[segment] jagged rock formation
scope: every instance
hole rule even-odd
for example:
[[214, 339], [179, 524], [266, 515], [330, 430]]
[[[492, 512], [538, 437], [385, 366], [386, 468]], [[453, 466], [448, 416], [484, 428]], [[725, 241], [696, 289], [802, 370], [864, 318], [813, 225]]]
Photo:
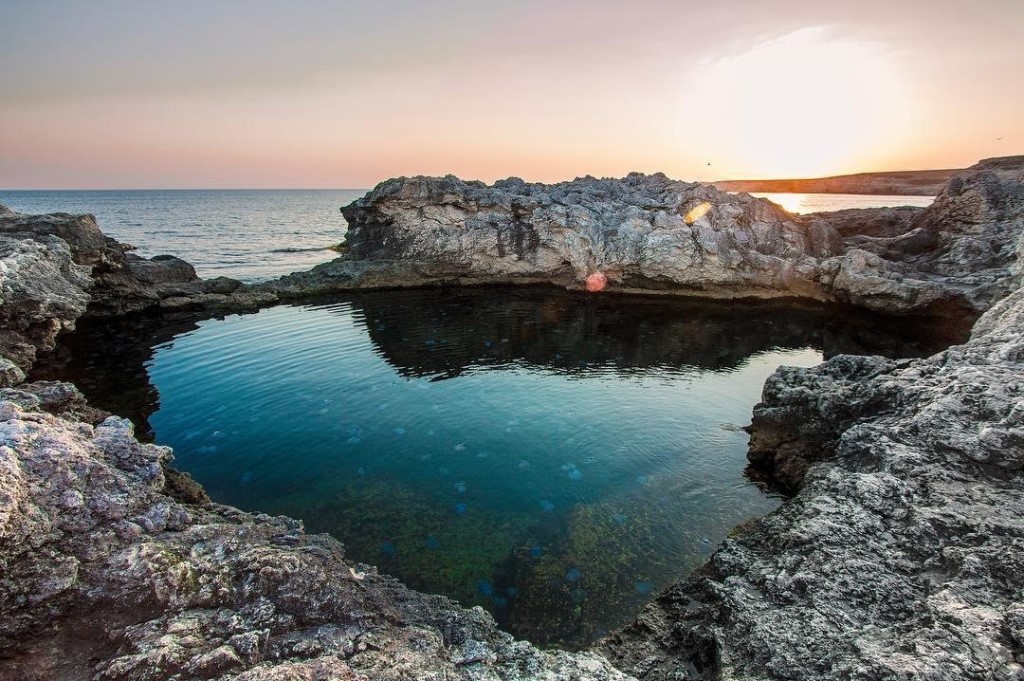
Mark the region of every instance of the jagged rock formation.
[[[673, 181], [662, 175], [633, 174], [621, 180], [585, 178], [555, 185], [529, 184], [514, 178], [489, 185], [452, 178], [400, 178], [387, 181], [342, 210], [349, 224], [346, 256], [303, 273], [295, 273], [260, 288], [286, 296], [360, 288], [401, 287], [443, 284], [552, 283], [569, 288], [739, 298], [797, 297], [845, 302], [889, 313], [981, 312], [1016, 286], [1021, 275], [1006, 246], [1020, 233], [1024, 195], [1020, 180], [1007, 169], [991, 170], [987, 161], [952, 179], [929, 209], [884, 209], [797, 217], [765, 200], [721, 192], [708, 185]], [[859, 222], [867, 223], [866, 232], [855, 228]]]
[[498, 630], [490, 616], [480, 609], [465, 610], [445, 598], [414, 593], [370, 567], [346, 562], [341, 544], [325, 535], [307, 536], [298, 521], [243, 513], [229, 507], [181, 502], [169, 495], [165, 467], [171, 457], [170, 449], [136, 442], [129, 422], [112, 416], [95, 427], [40, 411], [31, 399], [0, 399], [0, 677], [15, 679], [295, 679], [299, 678], [625, 679], [605, 659], [586, 653], [543, 652]]
[[[66, 242], [52, 234], [23, 240], [0, 233], [0, 352], [2, 367], [0, 378], [5, 386], [24, 380], [24, 370], [31, 366], [37, 350], [52, 350], [57, 335], [61, 330], [73, 328], [74, 320], [85, 312], [89, 297], [86, 291], [91, 284], [87, 268], [75, 263]], [[0, 225], [8, 219], [0, 217]]]
[[828, 297], [815, 279], [817, 260], [840, 253], [840, 241], [835, 230], [820, 222], [804, 224], [767, 201], [720, 192], [707, 185], [674, 181], [662, 175], [633, 174], [621, 180], [585, 178], [555, 185], [530, 184], [515, 178], [488, 185], [453, 178], [399, 178], [382, 183], [366, 196], [341, 210], [349, 223], [348, 256], [303, 274], [291, 275], [270, 286], [276, 291], [374, 286], [384, 281], [392, 285], [417, 285], [449, 281], [464, 283], [519, 283], [550, 282], [572, 288], [583, 288], [588, 277], [598, 271], [606, 276], [614, 290], [686, 293], [723, 298], [798, 296], [819, 299]]
[[985, 163], [954, 177], [941, 191], [932, 205], [925, 209], [876, 209], [809, 216], [810, 222], [823, 221], [833, 226], [844, 235], [845, 254], [821, 263], [824, 275], [831, 278], [831, 290], [837, 299], [873, 309], [890, 312], [932, 309], [953, 306], [979, 313], [1020, 285], [1023, 270], [1016, 256], [1024, 228], [1024, 167], [1019, 167], [1017, 178], [985, 169]]

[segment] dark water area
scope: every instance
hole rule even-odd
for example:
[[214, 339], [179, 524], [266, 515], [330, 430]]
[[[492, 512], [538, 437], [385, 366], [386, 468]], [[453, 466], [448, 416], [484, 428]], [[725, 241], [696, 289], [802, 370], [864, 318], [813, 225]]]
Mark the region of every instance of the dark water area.
[[464, 289], [366, 293], [215, 319], [140, 318], [80, 324], [32, 376], [77, 382], [94, 404], [133, 419], [139, 432], [175, 449], [175, 467], [192, 473], [216, 501], [250, 510], [301, 518], [309, 531], [330, 533], [344, 542], [349, 558], [376, 565], [415, 588], [487, 608], [505, 629], [538, 643], [578, 647], [629, 621], [655, 592], [699, 566], [737, 523], [772, 511], [781, 501], [744, 476], [747, 435], [743, 430], [766, 377], [779, 365], [811, 366], [837, 353], [920, 356], [951, 341], [920, 321], [884, 319], [835, 308], [788, 303], [726, 304], [652, 298], [578, 295], [547, 289]]

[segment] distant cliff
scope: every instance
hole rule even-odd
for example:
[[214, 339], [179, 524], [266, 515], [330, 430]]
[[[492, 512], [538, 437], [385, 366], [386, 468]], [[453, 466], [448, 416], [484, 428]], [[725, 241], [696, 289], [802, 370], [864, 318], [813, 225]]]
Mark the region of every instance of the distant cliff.
[[955, 169], [942, 170], [900, 171], [855, 174], [811, 179], [749, 180], [728, 180], [713, 183], [718, 189], [733, 192], [821, 193], [899, 195], [918, 195], [931, 196], [936, 195], [946, 181], [960, 170]]
[[[712, 183], [720, 190], [732, 192], [822, 193], [935, 196], [946, 182], [954, 175], [962, 171], [958, 168], [937, 170], [895, 171], [853, 174], [820, 178], [764, 180], [725, 180]], [[1010, 179], [1024, 166], [1024, 155], [991, 158], [983, 160], [972, 168], [993, 171], [1005, 180]]]

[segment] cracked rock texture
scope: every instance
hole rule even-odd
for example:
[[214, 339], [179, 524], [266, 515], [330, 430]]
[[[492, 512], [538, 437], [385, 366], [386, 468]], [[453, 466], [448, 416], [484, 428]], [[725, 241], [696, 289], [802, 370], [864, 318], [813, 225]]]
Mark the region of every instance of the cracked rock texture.
[[1019, 177], [1024, 171], [1024, 157], [984, 160], [947, 183], [931, 208], [874, 209], [807, 216], [793, 216], [766, 200], [718, 191], [711, 185], [670, 180], [663, 175], [632, 174], [622, 179], [581, 178], [553, 185], [530, 183], [514, 178], [487, 185], [446, 176], [389, 179], [341, 210], [349, 224], [345, 257], [264, 285], [261, 290], [290, 295], [358, 288], [417, 286], [447, 283], [552, 283], [570, 288], [586, 288], [588, 278], [598, 271], [606, 277], [609, 290], [732, 298], [798, 297], [845, 302], [890, 313], [981, 312], [1010, 291], [1021, 281], [1009, 240], [1020, 234], [1024, 198]]
[[[827, 296], [815, 277], [817, 260], [840, 253], [841, 243], [836, 231], [823, 222], [803, 223], [768, 201], [720, 192], [709, 185], [671, 180], [662, 174], [645, 175], [634, 173], [620, 180], [588, 177], [553, 185], [535, 184], [513, 178], [487, 185], [450, 176], [442, 178], [415, 177], [388, 180], [342, 210], [349, 225], [346, 256], [304, 274], [292, 275], [269, 285], [274, 290], [323, 289], [377, 285], [382, 279], [395, 286], [452, 281], [463, 283], [518, 283], [549, 282], [580, 289], [589, 275], [599, 271], [607, 276], [614, 290], [687, 293], [725, 298], [797, 296], [822, 299]], [[395, 274], [389, 278], [376, 275], [393, 267]], [[365, 273], [368, 265], [374, 267], [369, 279]]]
[[0, 679], [360, 679], [625, 679], [604, 658], [588, 653], [543, 652], [498, 630], [490, 616], [480, 609], [466, 610], [444, 598], [416, 593], [369, 567], [346, 562], [341, 544], [325, 535], [306, 536], [297, 520], [244, 513], [230, 507], [182, 502], [169, 495], [165, 467], [172, 455], [168, 448], [137, 443], [128, 421], [111, 416], [95, 427], [24, 406], [6, 394], [0, 401], [0, 642]]

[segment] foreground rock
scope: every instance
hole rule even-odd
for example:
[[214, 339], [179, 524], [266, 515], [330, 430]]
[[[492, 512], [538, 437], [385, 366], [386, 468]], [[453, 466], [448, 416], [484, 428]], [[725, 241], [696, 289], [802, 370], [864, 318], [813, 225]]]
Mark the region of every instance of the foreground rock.
[[271, 301], [274, 296], [249, 292], [237, 281], [222, 278], [206, 281], [199, 279], [190, 264], [173, 256], [157, 256], [148, 260], [130, 253], [130, 247], [102, 234], [92, 215], [57, 214], [34, 216], [22, 215], [0, 205], [0, 385], [11, 385], [24, 378], [22, 373], [31, 366], [37, 351], [52, 351], [57, 333], [72, 328], [79, 317], [87, 313], [96, 316], [115, 316], [154, 308], [169, 309], [196, 308], [241, 308]]
[[298, 521], [244, 513], [224, 506], [185, 504], [169, 496], [164, 469], [171, 455], [167, 448], [137, 443], [128, 422], [111, 416], [96, 428], [0, 399], [0, 538], [0, 679], [296, 679], [333, 678], [414, 679], [625, 679], [603, 659], [591, 654], [544, 653], [497, 630], [492, 618], [480, 609], [465, 610], [444, 598], [415, 593], [366, 566], [346, 562], [341, 544], [325, 536], [305, 536]]
[[1020, 271], [1012, 266], [1013, 241], [1020, 232], [1024, 188], [1009, 161], [994, 171], [989, 160], [951, 179], [928, 210], [890, 209], [797, 217], [766, 200], [720, 192], [709, 185], [673, 181], [662, 175], [633, 174], [621, 180], [585, 178], [555, 185], [530, 184], [514, 178], [489, 185], [452, 178], [399, 178], [381, 183], [369, 194], [341, 210], [350, 224], [345, 257], [265, 285], [260, 289], [287, 296], [352, 289], [455, 284], [551, 283], [569, 288], [730, 298], [796, 297], [845, 302], [887, 313], [980, 313], [1019, 284]]

